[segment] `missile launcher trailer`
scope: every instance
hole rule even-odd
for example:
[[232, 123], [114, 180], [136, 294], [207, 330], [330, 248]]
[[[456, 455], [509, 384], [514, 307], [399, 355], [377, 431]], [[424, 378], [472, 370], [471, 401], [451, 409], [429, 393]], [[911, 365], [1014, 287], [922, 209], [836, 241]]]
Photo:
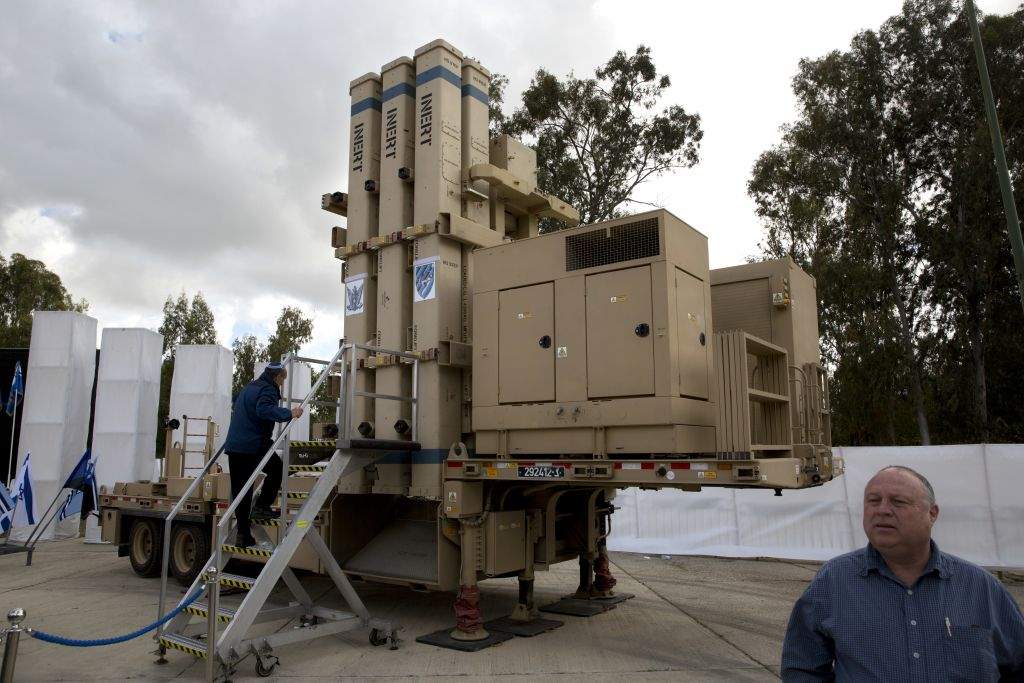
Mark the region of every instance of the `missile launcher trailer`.
[[[281, 445], [290, 473], [312, 467], [319, 482], [305, 488], [318, 511], [294, 500], [304, 488], [292, 477], [281, 496], [288, 514], [278, 525], [277, 549], [258, 561], [300, 566], [291, 533], [300, 522], [311, 525], [301, 547], [313, 548], [302, 565], [330, 574], [350, 602], [358, 602], [345, 577], [455, 592], [456, 628], [438, 639], [465, 650], [494, 641], [480, 620], [478, 581], [493, 577], [518, 577], [520, 602], [507, 621], [521, 634], [547, 629], [533, 601], [534, 573], [559, 562], [578, 559], [581, 579], [573, 598], [584, 601], [616, 601], [606, 548], [615, 490], [632, 486], [698, 491], [707, 486], [795, 489], [823, 484], [842, 473], [842, 463], [831, 456], [827, 381], [820, 365], [814, 281], [787, 260], [709, 271], [706, 237], [664, 209], [580, 227], [576, 209], [538, 189], [534, 150], [507, 136], [488, 139], [488, 70], [441, 39], [352, 82], [348, 189], [323, 195], [322, 208], [349, 220], [331, 232], [335, 256], [343, 262], [345, 341], [314, 388], [330, 386], [339, 426], [337, 439]], [[217, 654], [229, 666], [241, 645], [220, 639]], [[205, 529], [214, 526], [229, 505], [215, 499]], [[331, 458], [327, 466], [297, 465], [301, 454]], [[538, 235], [541, 217], [560, 222], [565, 229]], [[127, 545], [124, 524], [107, 536]], [[285, 396], [285, 405], [311, 401], [310, 396]], [[131, 519], [119, 502], [118, 519]]]

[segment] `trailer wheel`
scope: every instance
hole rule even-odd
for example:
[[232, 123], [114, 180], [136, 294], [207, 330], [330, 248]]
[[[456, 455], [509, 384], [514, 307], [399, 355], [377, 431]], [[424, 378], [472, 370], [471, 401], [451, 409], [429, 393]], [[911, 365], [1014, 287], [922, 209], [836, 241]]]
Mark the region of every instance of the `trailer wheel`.
[[193, 583], [205, 564], [210, 554], [209, 539], [203, 527], [191, 524], [180, 524], [173, 527], [171, 536], [169, 569], [180, 585], [189, 586]]
[[129, 531], [129, 556], [131, 567], [136, 574], [143, 577], [152, 577], [157, 576], [161, 573], [162, 531], [161, 526], [158, 522], [148, 519], [135, 519]]

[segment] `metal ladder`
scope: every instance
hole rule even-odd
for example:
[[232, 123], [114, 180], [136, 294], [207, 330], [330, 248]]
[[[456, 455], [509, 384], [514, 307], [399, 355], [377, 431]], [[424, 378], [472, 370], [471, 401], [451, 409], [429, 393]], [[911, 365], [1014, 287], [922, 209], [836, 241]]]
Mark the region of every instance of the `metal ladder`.
[[[266, 524], [282, 530], [283, 536], [275, 549], [241, 548], [225, 541], [235, 524], [233, 515], [241, 496], [252, 488], [263, 468], [288, 435], [294, 420], [284, 426], [244, 487], [221, 516], [213, 531], [213, 554], [178, 605], [201, 590], [207, 601], [192, 603], [157, 633], [161, 662], [168, 649], [176, 649], [207, 660], [207, 680], [231, 676], [240, 660], [255, 654], [257, 674], [267, 676], [279, 662], [272, 652], [275, 647], [365, 627], [371, 629], [370, 640], [374, 645], [389, 644], [393, 650], [398, 647], [397, 627], [389, 621], [372, 617], [320, 535], [314, 531], [316, 517], [330, 497], [340, 479], [395, 450], [420, 450], [416, 438], [416, 418], [419, 359], [414, 355], [345, 341], [300, 404], [305, 410], [338, 362], [342, 368], [342, 400], [337, 409], [340, 430], [333, 454], [325, 465], [291, 465], [287, 441], [281, 455], [288, 475], [282, 478], [281, 517]], [[356, 396], [411, 403], [412, 419], [411, 441], [398, 441], [351, 438], [352, 408]], [[414, 368], [411, 397], [383, 395], [355, 389], [358, 350], [395, 355], [409, 360]], [[351, 611], [332, 610], [316, 605], [288, 565], [304, 538], [317, 556]], [[221, 573], [230, 558], [255, 556], [267, 559], [257, 578]], [[168, 555], [166, 547], [172, 518], [221, 453], [217, 453], [172, 511], [165, 524], [165, 547], [159, 614], [164, 615]], [[258, 622], [301, 617], [300, 628], [265, 635], [249, 636], [249, 629]], [[309, 492], [288, 492], [287, 477], [299, 472], [316, 474], [319, 479]], [[222, 607], [219, 600], [220, 585], [247, 591], [238, 609]], [[295, 599], [284, 605], [270, 605], [267, 600], [281, 579]], [[193, 617], [204, 617], [207, 632], [203, 638], [190, 623]], [[271, 541], [268, 533], [258, 524], [252, 530], [258, 541]], [[287, 500], [304, 500], [297, 513], [290, 514]], [[289, 355], [286, 364], [301, 361], [324, 363]], [[218, 634], [218, 624], [226, 624]]]

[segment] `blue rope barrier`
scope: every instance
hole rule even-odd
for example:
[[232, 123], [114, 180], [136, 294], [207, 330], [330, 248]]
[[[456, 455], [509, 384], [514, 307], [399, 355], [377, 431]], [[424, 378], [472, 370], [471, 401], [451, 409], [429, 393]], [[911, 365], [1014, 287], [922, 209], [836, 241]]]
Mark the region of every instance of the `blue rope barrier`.
[[93, 647], [110, 645], [127, 641], [140, 636], [161, 626], [176, 616], [200, 597], [205, 590], [201, 588], [157, 621], [145, 627], [125, 635], [98, 639], [73, 639], [28, 628], [28, 633], [32, 637], [46, 642], [73, 647]]

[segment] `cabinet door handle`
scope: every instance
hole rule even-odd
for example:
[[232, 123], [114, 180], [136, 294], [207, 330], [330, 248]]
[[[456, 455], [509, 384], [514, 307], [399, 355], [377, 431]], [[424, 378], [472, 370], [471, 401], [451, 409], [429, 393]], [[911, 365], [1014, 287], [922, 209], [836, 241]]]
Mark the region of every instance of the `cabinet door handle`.
[[546, 349], [550, 347], [552, 341], [550, 335], [544, 335], [539, 339], [538, 343], [540, 347]]
[[639, 323], [634, 329], [634, 333], [639, 337], [643, 338], [648, 336], [650, 331], [650, 326], [646, 323]]

